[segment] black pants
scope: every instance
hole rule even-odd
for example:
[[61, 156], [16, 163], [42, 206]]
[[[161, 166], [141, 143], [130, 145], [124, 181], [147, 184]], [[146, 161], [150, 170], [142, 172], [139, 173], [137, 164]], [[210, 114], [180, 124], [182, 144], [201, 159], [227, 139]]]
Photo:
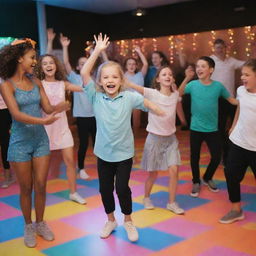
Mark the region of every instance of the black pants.
[[10, 135], [11, 119], [10, 113], [9, 113], [8, 109], [0, 109], [0, 137], [1, 155], [4, 169], [9, 169], [10, 167], [10, 165], [8, 161], [7, 160], [7, 155], [9, 143]]
[[79, 141], [78, 158], [78, 167], [79, 169], [83, 169], [84, 167], [84, 161], [88, 147], [89, 137], [90, 135], [94, 146], [95, 141], [96, 129], [96, 122], [95, 117], [77, 117], [77, 124]]
[[122, 213], [129, 216], [132, 212], [132, 202], [131, 191], [129, 185], [129, 180], [133, 162], [132, 158], [123, 161], [117, 162], [107, 162], [99, 158], [98, 159], [98, 170], [100, 190], [102, 200], [105, 210], [107, 214], [111, 213], [115, 211], [115, 202], [113, 193], [114, 189], [114, 184], [119, 201]]
[[207, 145], [211, 155], [211, 159], [209, 164], [203, 177], [205, 181], [211, 180], [220, 162], [221, 156], [221, 147], [220, 143], [219, 132], [202, 132], [192, 131], [191, 129], [190, 136], [190, 145], [191, 157], [190, 157], [193, 180], [192, 179], [193, 183], [200, 183], [200, 171], [199, 167], [200, 153], [202, 143], [205, 141]]
[[219, 101], [219, 113], [218, 115], [219, 127], [218, 129], [220, 133], [221, 140], [222, 156], [224, 164], [225, 166], [229, 148], [229, 133], [228, 135], [229, 127], [227, 127], [228, 120], [229, 121], [231, 126], [232, 123], [235, 115], [236, 110], [236, 106], [235, 106], [231, 104], [226, 100], [222, 98], [220, 98]]
[[240, 187], [240, 183], [243, 179], [245, 175], [247, 168], [250, 166], [254, 174], [256, 180], [256, 151], [250, 151], [240, 147], [236, 145], [231, 142], [230, 145], [230, 152], [229, 150], [226, 166], [224, 170], [225, 170], [225, 175], [227, 183], [228, 192], [230, 201], [233, 203], [240, 202], [241, 200]]

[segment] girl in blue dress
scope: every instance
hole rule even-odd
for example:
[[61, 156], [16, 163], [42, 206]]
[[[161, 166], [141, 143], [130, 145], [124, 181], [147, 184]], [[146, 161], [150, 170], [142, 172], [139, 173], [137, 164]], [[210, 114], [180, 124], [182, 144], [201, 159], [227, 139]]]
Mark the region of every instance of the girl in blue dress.
[[[63, 102], [55, 106], [50, 105], [40, 81], [32, 76], [34, 68], [36, 64], [36, 53], [34, 48], [35, 42], [30, 39], [23, 39], [21, 40], [16, 40], [10, 45], [5, 46], [0, 52], [0, 76], [6, 81], [1, 84], [0, 91], [13, 119], [11, 130], [10, 142], [8, 152], [8, 159], [15, 171], [20, 188], [20, 203], [25, 222], [24, 237], [24, 242], [27, 247], [36, 247], [36, 233], [41, 236], [46, 240], [50, 241], [54, 239], [54, 235], [43, 219], [45, 207], [46, 191], [46, 184], [49, 165], [49, 141], [43, 125], [50, 124], [57, 120], [56, 113], [67, 109], [67, 103]], [[32, 194], [33, 186], [35, 195], [34, 202], [36, 218], [36, 222], [33, 226], [31, 215], [32, 207]], [[50, 115], [44, 118], [41, 116], [42, 109]]]

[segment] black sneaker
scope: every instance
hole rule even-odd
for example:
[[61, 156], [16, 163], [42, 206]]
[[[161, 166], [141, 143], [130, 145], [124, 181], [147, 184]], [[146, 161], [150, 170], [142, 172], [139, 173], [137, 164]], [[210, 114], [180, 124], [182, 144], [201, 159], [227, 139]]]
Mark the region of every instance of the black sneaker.
[[200, 190], [200, 184], [198, 183], [194, 183], [192, 186], [192, 190], [190, 194], [192, 197], [198, 197]]
[[211, 191], [217, 193], [215, 192], [219, 192], [219, 190], [216, 185], [214, 181], [212, 180], [204, 181], [206, 180], [202, 179], [202, 183], [207, 186], [209, 187], [207, 188]]

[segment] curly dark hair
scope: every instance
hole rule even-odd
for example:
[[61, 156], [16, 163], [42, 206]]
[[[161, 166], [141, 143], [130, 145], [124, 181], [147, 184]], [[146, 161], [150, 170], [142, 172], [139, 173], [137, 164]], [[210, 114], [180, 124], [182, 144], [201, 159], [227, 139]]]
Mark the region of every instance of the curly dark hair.
[[39, 80], [43, 80], [45, 79], [45, 75], [42, 68], [42, 62], [45, 56], [46, 57], [50, 57], [54, 60], [56, 67], [55, 79], [59, 81], [67, 81], [67, 74], [63, 65], [56, 56], [49, 54], [44, 54], [46, 55], [41, 55], [38, 60], [38, 62], [34, 70], [34, 72], [37, 78], [41, 79]]
[[27, 41], [25, 42], [13, 45], [10, 44], [3, 47], [0, 51], [0, 77], [4, 79], [5, 80], [12, 77], [15, 73], [17, 69], [18, 61], [21, 57], [25, 55], [29, 50], [34, 49], [33, 45], [29, 42]]
[[[163, 66], [159, 69], [158, 70], [153, 80], [153, 84], [152, 88], [156, 89], [160, 91], [161, 87], [159, 82], [157, 82], [157, 80], [161, 71], [166, 68], [170, 69], [172, 71], [171, 67], [168, 65], [164, 65], [166, 66]], [[171, 85], [170, 87], [170, 91], [173, 92], [173, 89]]]

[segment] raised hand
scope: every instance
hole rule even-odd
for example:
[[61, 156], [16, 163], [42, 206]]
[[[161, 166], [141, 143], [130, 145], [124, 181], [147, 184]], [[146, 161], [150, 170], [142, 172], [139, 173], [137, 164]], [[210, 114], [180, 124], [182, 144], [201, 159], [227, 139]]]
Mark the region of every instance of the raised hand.
[[68, 47], [70, 43], [70, 39], [67, 37], [63, 36], [63, 35], [61, 32], [60, 35], [59, 39], [62, 46], [63, 47]]
[[139, 54], [140, 52], [141, 54], [141, 48], [140, 47], [136, 45], [134, 48], [134, 51]]
[[48, 28], [47, 31], [47, 35], [48, 41], [53, 41], [56, 35], [56, 32], [55, 34], [53, 28]]
[[186, 78], [190, 79], [190, 80], [194, 77], [195, 73], [194, 69], [190, 66], [188, 66], [185, 71], [185, 74]]
[[104, 35], [104, 36], [103, 38], [102, 34], [101, 32], [98, 36], [97, 38], [94, 34], [94, 39], [96, 44], [95, 46], [95, 50], [103, 51], [108, 47], [110, 43], [109, 41], [109, 37], [106, 36], [108, 35]]

